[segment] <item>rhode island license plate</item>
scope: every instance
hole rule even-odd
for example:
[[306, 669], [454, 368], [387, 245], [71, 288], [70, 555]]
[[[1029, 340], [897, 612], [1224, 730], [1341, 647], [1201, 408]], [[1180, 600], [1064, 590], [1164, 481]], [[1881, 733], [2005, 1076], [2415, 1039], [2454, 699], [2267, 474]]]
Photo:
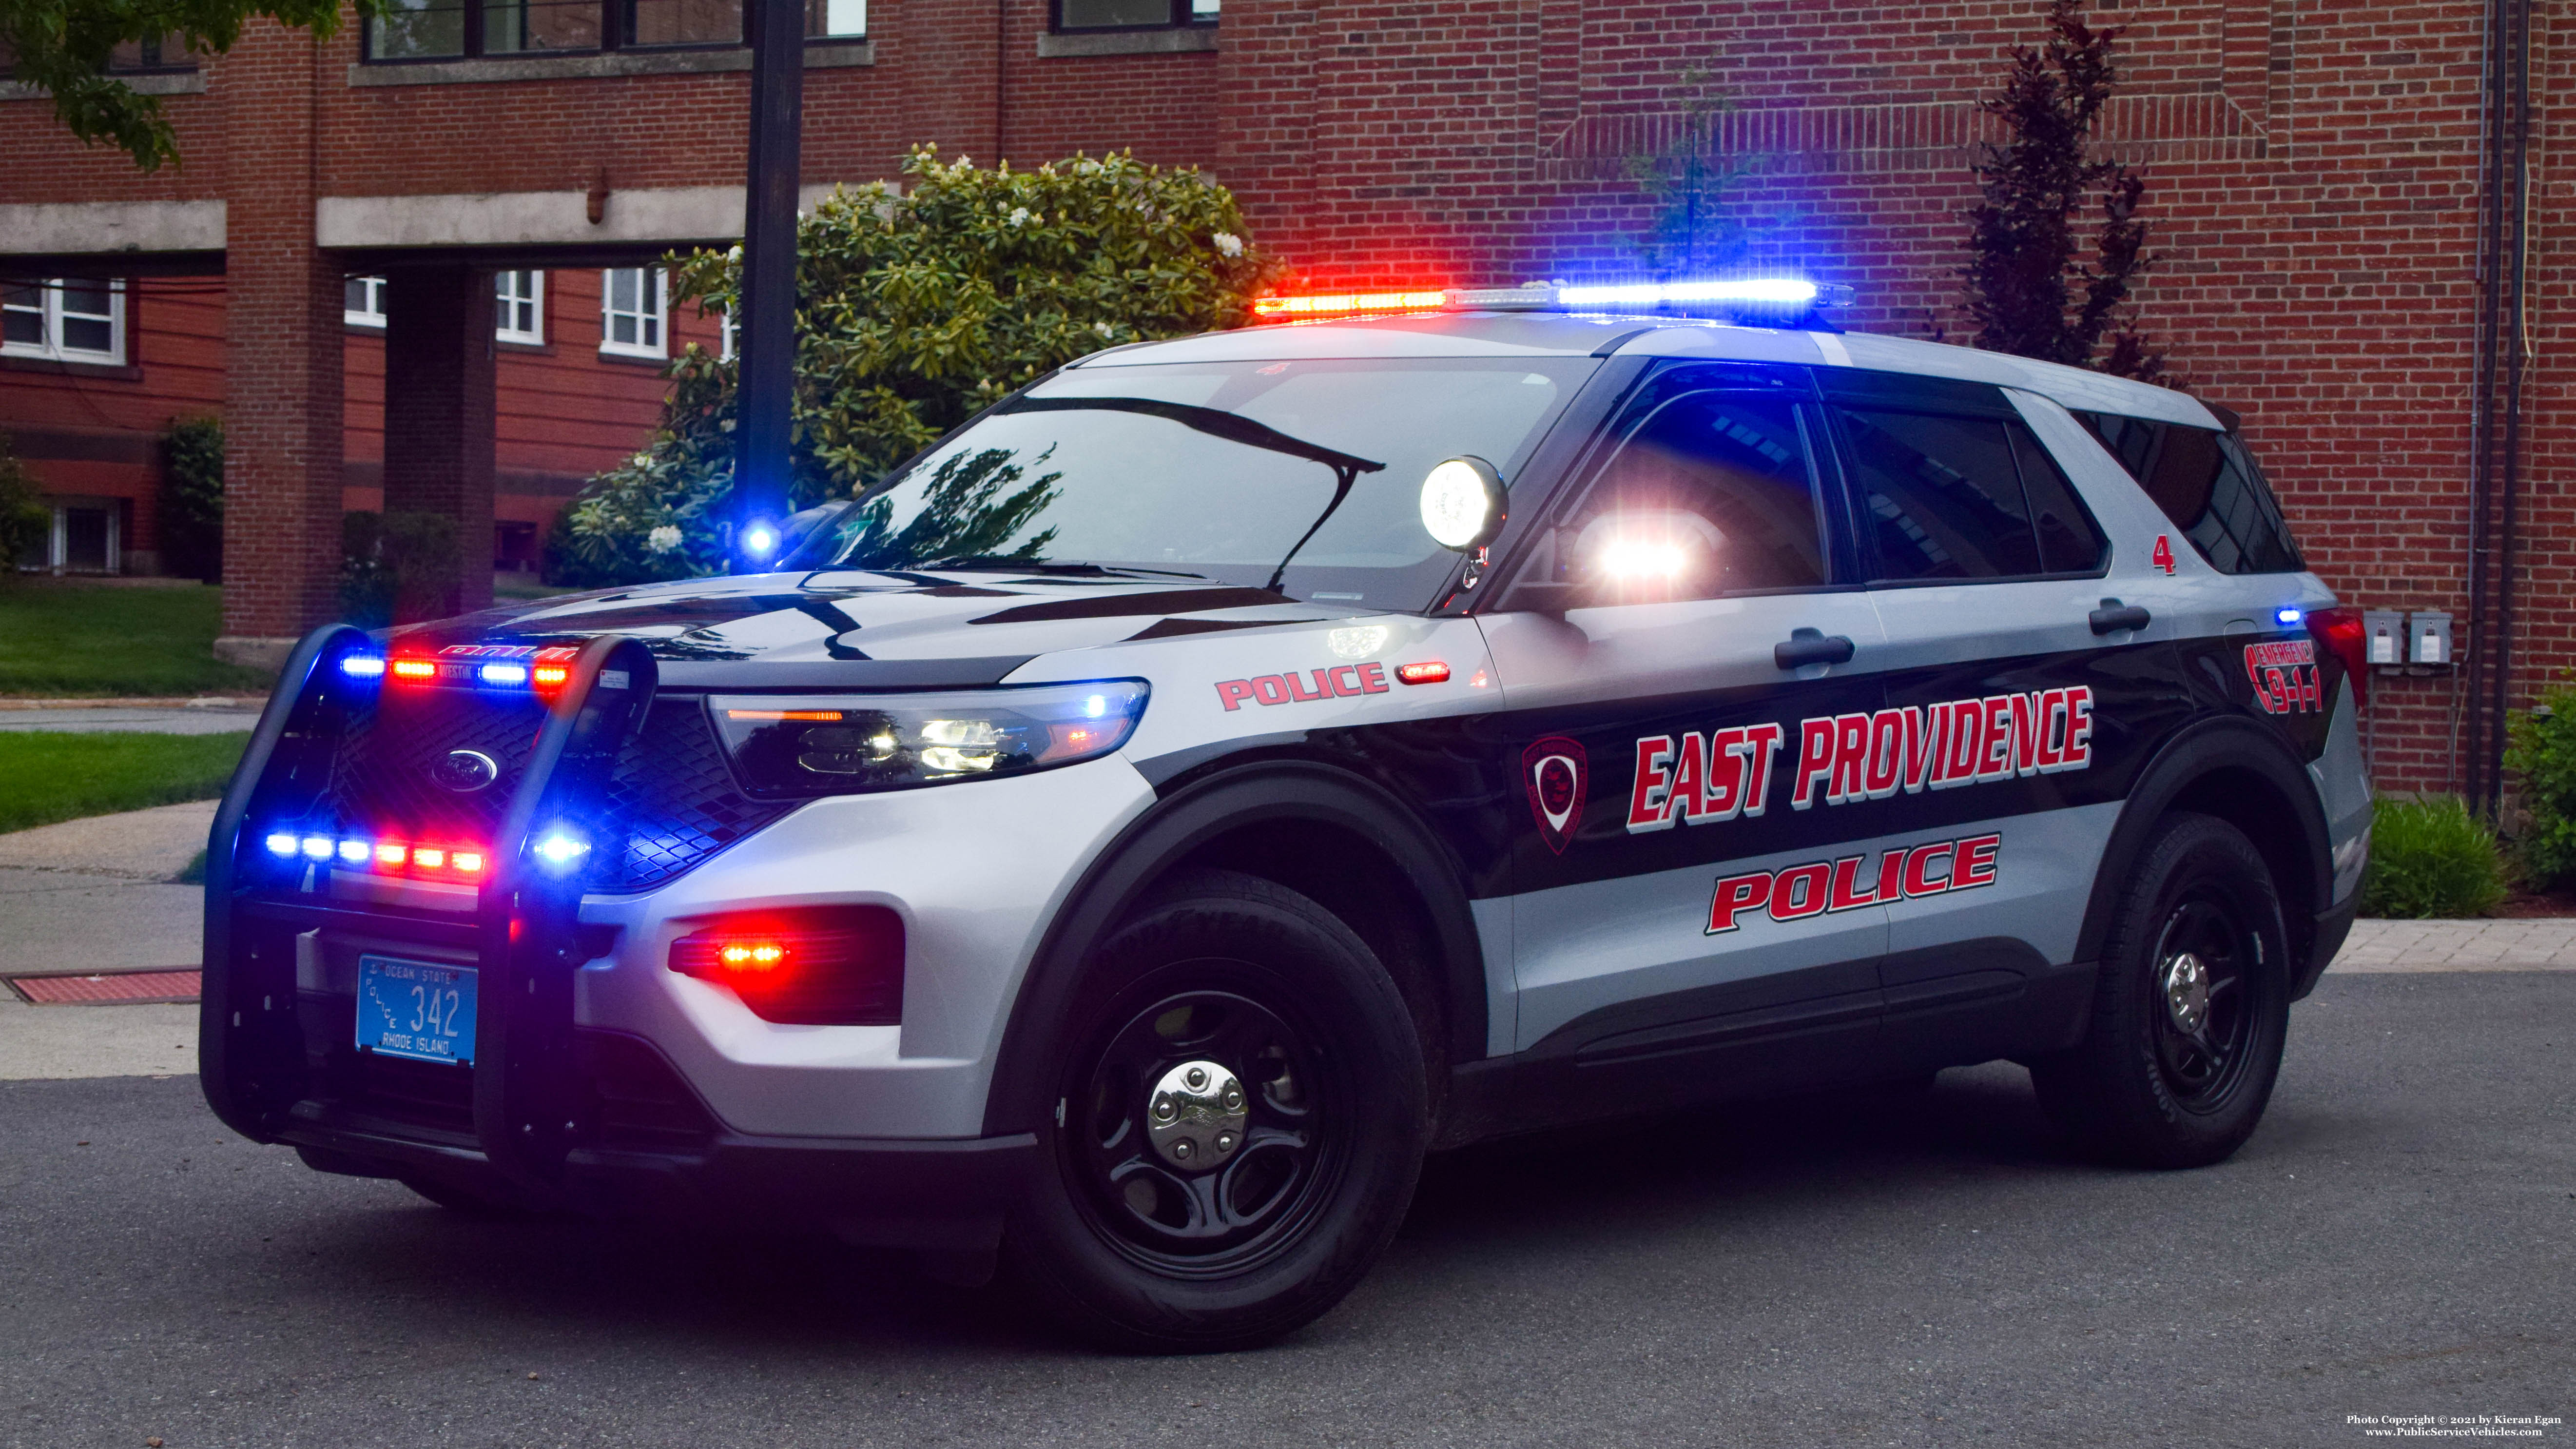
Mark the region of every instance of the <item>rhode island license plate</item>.
[[475, 1054], [477, 974], [474, 969], [404, 960], [368, 954], [359, 957], [356, 1044], [360, 1049], [413, 1059], [469, 1065]]

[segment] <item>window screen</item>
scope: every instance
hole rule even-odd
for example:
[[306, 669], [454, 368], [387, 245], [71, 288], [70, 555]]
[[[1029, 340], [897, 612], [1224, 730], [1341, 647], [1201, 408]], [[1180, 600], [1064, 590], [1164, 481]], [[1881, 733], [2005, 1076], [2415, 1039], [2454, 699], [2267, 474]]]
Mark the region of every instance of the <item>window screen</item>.
[[1569, 577], [1597, 591], [1604, 600], [1688, 599], [1759, 590], [1820, 586], [1828, 580], [1821, 512], [1796, 405], [1786, 399], [1699, 392], [1665, 402], [1631, 433], [1595, 482], [1573, 524]]
[[2272, 491], [2254, 461], [2235, 433], [2105, 414], [2080, 412], [2075, 415], [2138, 480], [2155, 503], [2214, 568], [2229, 574], [2297, 572], [2305, 565]]
[[1848, 409], [1842, 415], [1852, 447], [1862, 511], [1861, 525], [1875, 541], [1879, 579], [1904, 581], [2009, 577], [2043, 572], [2038, 546], [2004, 423], [1997, 419]]

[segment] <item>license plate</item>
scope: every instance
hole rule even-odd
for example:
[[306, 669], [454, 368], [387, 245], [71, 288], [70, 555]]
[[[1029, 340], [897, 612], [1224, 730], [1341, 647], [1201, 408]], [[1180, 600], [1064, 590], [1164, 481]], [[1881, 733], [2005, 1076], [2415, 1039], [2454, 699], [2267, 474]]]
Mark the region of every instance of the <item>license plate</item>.
[[356, 1045], [362, 1050], [414, 1059], [470, 1066], [475, 1054], [477, 973], [474, 969], [361, 954], [359, 961]]

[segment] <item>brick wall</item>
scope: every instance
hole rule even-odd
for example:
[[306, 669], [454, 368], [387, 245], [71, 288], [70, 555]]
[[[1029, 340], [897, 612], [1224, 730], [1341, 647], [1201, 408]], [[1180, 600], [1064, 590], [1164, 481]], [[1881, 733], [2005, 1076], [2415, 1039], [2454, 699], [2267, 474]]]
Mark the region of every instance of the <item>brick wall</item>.
[[[1206, 165], [1243, 196], [1258, 234], [1312, 283], [1493, 283], [1620, 270], [1648, 217], [1622, 161], [1676, 143], [1685, 63], [1705, 63], [1731, 98], [1718, 148], [1752, 166], [1739, 203], [1761, 225], [1755, 253], [1859, 288], [1858, 326], [1922, 336], [1955, 298], [1971, 145], [1991, 132], [1972, 104], [2000, 75], [2007, 46], [2037, 37], [2036, 0], [1822, 6], [1726, 0], [1232, 0], [1216, 52], [1039, 58], [1045, 0], [878, 0], [874, 66], [807, 73], [807, 181], [888, 176], [909, 142], [1022, 163], [1128, 145], [1152, 161]], [[2144, 169], [2161, 264], [2140, 296], [2144, 323], [2196, 391], [2240, 410], [2320, 572], [2356, 603], [2465, 612], [2482, 6], [2467, 0], [2296, 5], [2287, 0], [2102, 5], [2096, 18], [2128, 27], [2124, 92], [2105, 121], [2105, 144]], [[216, 67], [209, 94], [171, 100], [189, 165], [148, 179], [34, 126], [0, 139], [0, 200], [229, 196], [234, 203], [234, 288], [301, 286], [290, 207], [262, 197], [537, 189], [738, 184], [745, 76], [724, 74], [483, 85], [347, 87], [355, 30], [300, 53], [264, 39]], [[2529, 386], [2522, 475], [2516, 698], [2575, 661], [2563, 389], [2554, 341], [2566, 282], [2549, 207], [2565, 121], [2546, 102], [2576, 86], [2547, 10], [2538, 24]], [[2371, 740], [2381, 780], [2403, 788], [2456, 784], [2457, 683], [2442, 675], [2382, 681]], [[585, 450], [645, 421], [642, 396], [597, 383], [615, 406], [585, 404], [597, 368], [524, 375], [526, 425], [503, 408], [501, 448]], [[267, 302], [235, 317], [234, 358], [286, 358], [304, 340], [295, 305]], [[273, 88], [296, 98], [254, 145], [234, 112]], [[282, 418], [257, 425], [290, 453], [305, 424]], [[351, 415], [350, 451], [365, 451], [363, 411]], [[339, 385], [312, 368], [311, 399]]]

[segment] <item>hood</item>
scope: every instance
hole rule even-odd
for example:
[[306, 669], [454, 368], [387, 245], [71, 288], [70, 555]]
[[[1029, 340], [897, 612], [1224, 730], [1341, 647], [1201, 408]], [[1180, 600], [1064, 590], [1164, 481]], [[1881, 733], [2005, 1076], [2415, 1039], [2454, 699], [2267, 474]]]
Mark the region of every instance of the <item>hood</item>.
[[663, 685], [680, 688], [916, 688], [993, 684], [1038, 655], [1130, 641], [1348, 617], [1348, 605], [1323, 609], [1269, 591], [1213, 582], [1023, 575], [997, 571], [893, 573], [839, 570], [693, 580], [573, 595], [397, 630], [395, 645], [434, 648], [464, 644], [573, 645], [612, 632], [643, 640], [658, 660]]

